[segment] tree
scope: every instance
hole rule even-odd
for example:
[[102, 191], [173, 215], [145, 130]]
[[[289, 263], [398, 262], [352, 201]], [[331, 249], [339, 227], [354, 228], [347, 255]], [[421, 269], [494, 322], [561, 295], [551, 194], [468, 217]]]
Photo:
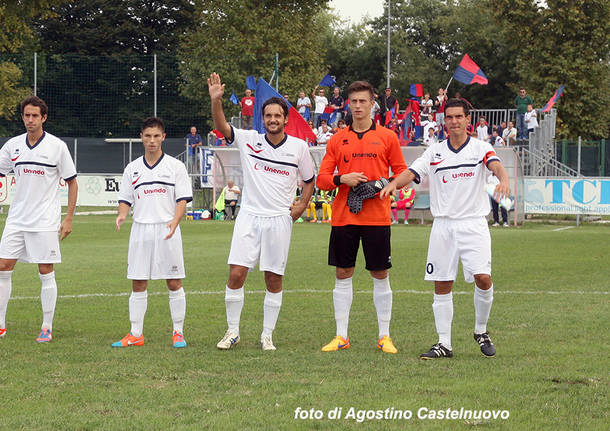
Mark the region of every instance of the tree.
[[516, 94], [519, 86], [525, 87], [534, 100], [536, 107], [541, 107], [561, 84], [565, 85], [564, 95], [556, 106], [558, 110], [558, 137], [574, 137], [597, 138], [608, 137], [610, 125], [610, 112], [608, 108], [610, 101], [610, 52], [608, 35], [610, 31], [610, 3], [604, 0], [548, 0], [544, 2], [529, 0], [495, 0], [488, 3], [494, 5], [493, 10], [497, 25], [507, 26], [507, 39], [518, 49], [515, 68], [519, 79], [510, 85]]
[[349, 84], [357, 80], [364, 80], [369, 82], [379, 91], [385, 87], [384, 64], [386, 60], [385, 53], [385, 39], [381, 37], [370, 29], [366, 21], [343, 29], [338, 25], [337, 18], [331, 18], [331, 22], [324, 37], [324, 45], [326, 49], [326, 56], [325, 61], [330, 67], [330, 73], [336, 77], [337, 86], [345, 90]]
[[195, 120], [194, 112], [184, 108], [191, 103], [179, 94], [180, 77], [176, 52], [180, 37], [194, 24], [196, 16], [193, 2], [189, 0], [119, 0], [112, 2], [97, 0], [82, 0], [59, 5], [51, 9], [54, 15], [53, 19], [39, 19], [35, 24], [43, 51], [41, 56], [40, 93], [48, 102], [54, 115], [53, 132], [63, 135], [92, 136], [132, 136], [138, 133], [142, 118], [154, 114], [153, 54], [157, 54], [157, 114], [165, 120], [167, 136], [184, 136]]
[[[505, 41], [502, 28], [494, 25], [489, 8], [485, 7], [484, 0], [462, 0], [451, 2], [440, 0], [394, 0], [391, 4], [391, 85], [402, 98], [409, 97], [409, 86], [413, 83], [421, 83], [433, 98], [438, 88], [445, 88], [464, 54], [468, 53], [477, 63], [489, 78], [489, 85], [484, 86], [474, 85], [467, 86], [453, 80], [449, 88], [449, 93], [461, 92], [477, 107], [497, 108], [507, 106], [511, 90], [505, 85], [511, 78], [511, 48]], [[387, 2], [385, 15], [372, 21], [372, 26], [378, 38], [385, 38], [387, 30]]]
[[[31, 92], [31, 88], [23, 82], [23, 71], [16, 55], [26, 46], [33, 43], [33, 35], [29, 23], [32, 18], [38, 16], [50, 16], [49, 7], [60, 2], [57, 0], [33, 0], [26, 3], [22, 1], [6, 2], [0, 6], [0, 22], [2, 22], [2, 32], [0, 32], [0, 54], [4, 54], [0, 60], [0, 120], [13, 120], [20, 100]], [[12, 131], [12, 127], [8, 124], [0, 124], [0, 128], [5, 132]]]
[[[295, 98], [299, 90], [309, 93], [327, 71], [324, 65], [324, 48], [321, 42], [325, 16], [319, 13], [328, 0], [285, 0], [281, 1], [257, 0], [197, 0], [196, 9], [202, 11], [197, 24], [182, 40], [180, 52], [183, 60], [180, 66], [184, 80], [181, 86], [182, 94], [197, 104], [200, 114], [209, 118], [209, 98], [206, 79], [212, 71], [219, 73], [226, 86], [226, 93], [243, 94], [247, 77], [253, 75], [257, 78], [262, 77], [268, 80], [274, 72], [274, 57], [277, 52], [279, 60], [279, 91]], [[224, 97], [226, 113], [237, 115], [239, 110]]]

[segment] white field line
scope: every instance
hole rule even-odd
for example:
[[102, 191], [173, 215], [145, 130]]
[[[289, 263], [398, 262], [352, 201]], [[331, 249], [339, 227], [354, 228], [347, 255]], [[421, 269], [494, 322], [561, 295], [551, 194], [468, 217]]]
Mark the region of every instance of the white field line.
[[551, 230], [555, 232], [556, 232], [565, 230], [574, 228], [576, 226], [566, 226], [568, 227], [564, 227], [553, 229]]
[[[493, 294], [526, 295], [563, 295], [567, 294], [576, 295], [610, 295], [610, 291], [509, 291], [495, 290]], [[120, 297], [129, 296], [131, 292], [123, 292], [119, 293], [95, 293], [72, 295], [58, 295], [58, 299], [73, 299], [103, 297]], [[311, 293], [328, 294], [332, 294], [332, 289], [326, 290], [300, 289], [295, 290], [287, 290], [287, 294]], [[432, 295], [433, 291], [432, 289], [424, 291], [416, 290], [406, 290], [394, 289], [392, 293], [403, 294], [415, 294]], [[224, 295], [224, 290], [212, 291], [195, 291], [185, 290], [186, 295]], [[10, 300], [38, 300], [40, 296], [14, 296]], [[265, 292], [264, 288], [255, 290], [246, 291], [247, 294], [261, 294]], [[367, 290], [354, 290], [354, 293], [363, 294], [368, 294], [372, 293], [372, 289]], [[149, 292], [149, 296], [156, 296], [167, 295], [167, 292]], [[453, 293], [459, 295], [472, 295], [472, 292], [464, 291], [454, 291]]]

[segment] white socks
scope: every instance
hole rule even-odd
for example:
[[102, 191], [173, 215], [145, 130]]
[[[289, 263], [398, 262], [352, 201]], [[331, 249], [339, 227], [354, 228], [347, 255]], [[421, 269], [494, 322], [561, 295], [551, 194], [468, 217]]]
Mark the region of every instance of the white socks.
[[439, 338], [439, 343], [452, 351], [451, 338], [451, 330], [453, 315], [453, 301], [452, 292], [445, 294], [434, 294], [434, 300], [432, 305], [436, 327]]
[[267, 290], [266, 295], [264, 301], [264, 306], [263, 329], [261, 336], [261, 340], [267, 336], [271, 336], [276, 324], [279, 314], [281, 308], [282, 302], [283, 290], [277, 293], [273, 293]]
[[57, 296], [57, 286], [54, 271], [47, 274], [38, 274], [42, 284], [40, 296], [43, 314], [43, 318], [42, 329], [48, 329], [52, 332], [52, 326]]
[[239, 335], [239, 329], [241, 312], [244, 304], [244, 290], [243, 286], [238, 289], [230, 289], [226, 285], [225, 296], [226, 315], [227, 321], [228, 329]]
[[486, 327], [489, 317], [493, 301], [493, 283], [489, 290], [482, 290], [475, 286], [474, 293], [475, 322], [475, 327], [474, 332], [477, 334], [481, 334], [487, 331]]
[[136, 337], [140, 337], [143, 332], [143, 323], [147, 308], [147, 298], [148, 296], [147, 291], [139, 292], [133, 292], [133, 290], [129, 299], [129, 313], [131, 324], [131, 333]]
[[349, 314], [353, 298], [352, 277], [344, 279], [335, 279], [335, 287], [333, 291], [333, 300], [337, 330], [336, 335], [340, 336], [347, 339], [348, 335], [348, 330]]
[[12, 271], [0, 271], [0, 329], [6, 328], [6, 314], [8, 302], [10, 298], [11, 294], [12, 286]]
[[170, 313], [172, 318], [173, 324], [173, 330], [182, 333], [184, 324], [186, 308], [186, 299], [184, 290], [182, 287], [179, 289], [174, 291], [170, 290], [169, 293], [169, 303]]
[[379, 330], [379, 338], [385, 336], [389, 336], [389, 328], [392, 310], [392, 291], [390, 287], [389, 277], [382, 279], [373, 278], [373, 286], [374, 284], [373, 297], [377, 314]]

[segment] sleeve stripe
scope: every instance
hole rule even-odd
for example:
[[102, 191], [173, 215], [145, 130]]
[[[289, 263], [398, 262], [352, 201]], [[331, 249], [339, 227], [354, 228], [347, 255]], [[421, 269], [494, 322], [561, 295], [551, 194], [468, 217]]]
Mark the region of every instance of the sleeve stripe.
[[132, 205], [131, 203], [125, 200], [119, 200], [118, 202], [120, 203], [118, 204], [123, 203], [131, 207]]

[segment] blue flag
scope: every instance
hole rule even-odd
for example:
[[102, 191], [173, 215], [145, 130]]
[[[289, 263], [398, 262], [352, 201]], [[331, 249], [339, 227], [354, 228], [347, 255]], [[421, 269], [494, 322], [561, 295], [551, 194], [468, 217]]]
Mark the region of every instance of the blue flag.
[[256, 88], [256, 78], [253, 76], [248, 76], [246, 82], [247, 88], [251, 90], [255, 90]]
[[239, 100], [235, 93], [234, 92], [230, 98], [230, 101], [236, 105], [240, 104], [239, 103]]
[[320, 81], [319, 86], [325, 86], [330, 87], [334, 86], [336, 82], [335, 80], [330, 74], [326, 74], [322, 80]]

